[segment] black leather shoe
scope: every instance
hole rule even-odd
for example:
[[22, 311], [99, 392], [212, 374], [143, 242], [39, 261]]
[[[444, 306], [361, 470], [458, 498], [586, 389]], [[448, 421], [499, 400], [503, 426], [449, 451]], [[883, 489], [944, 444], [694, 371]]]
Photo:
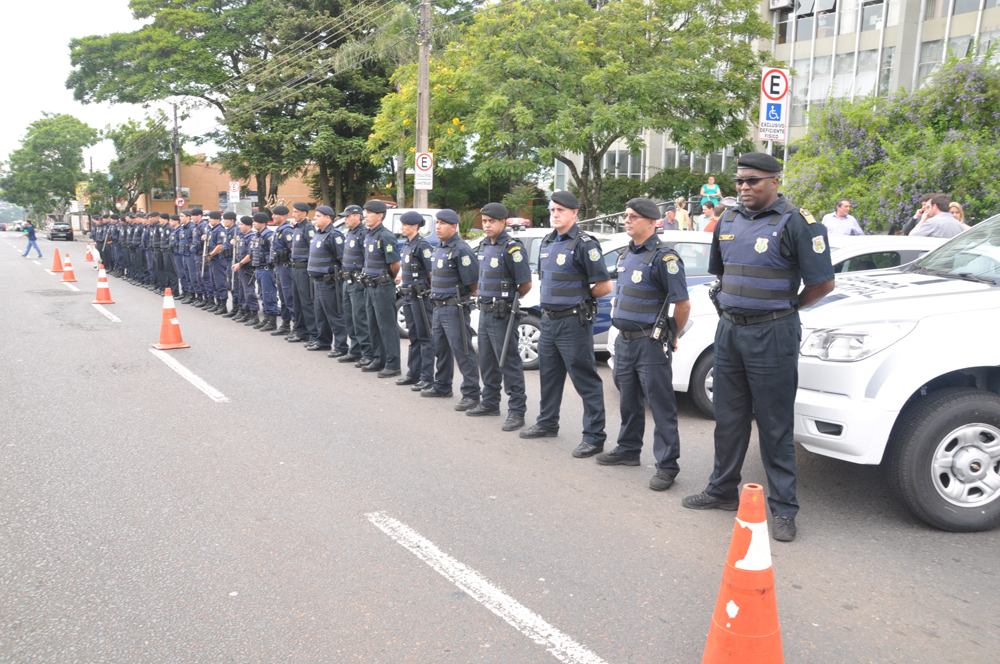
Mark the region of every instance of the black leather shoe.
[[363, 368], [369, 365], [374, 361], [370, 358], [363, 357], [356, 362], [354, 366], [358, 368]]
[[499, 416], [500, 412], [499, 408], [493, 409], [480, 402], [477, 405], [466, 410], [466, 415], [471, 417], [488, 416]]
[[362, 372], [378, 372], [384, 370], [384, 365], [377, 365], [373, 363], [375, 362], [371, 362], [361, 367]]
[[603, 465], [615, 465], [636, 466], [640, 465], [640, 459], [631, 459], [615, 454], [612, 450], [612, 452], [597, 454], [595, 459], [598, 464]]
[[286, 342], [287, 341], [291, 343], [296, 343], [305, 342], [306, 338], [302, 337], [294, 336], [292, 337], [286, 338]]
[[332, 347], [328, 345], [313, 344], [309, 344], [311, 345], [306, 346], [306, 350], [311, 351], [329, 351]]
[[446, 398], [454, 396], [452, 391], [445, 393], [439, 392], [432, 387], [424, 388], [420, 393], [421, 397], [434, 398]]
[[396, 380], [395, 383], [398, 385], [405, 386], [414, 385], [420, 382], [418, 377], [405, 376]]
[[719, 499], [709, 495], [703, 491], [702, 493], [684, 497], [681, 504], [686, 508], [700, 510], [715, 509], [719, 509], [727, 511], [737, 511], [739, 506], [739, 500], [729, 501]]
[[586, 458], [597, 455], [602, 452], [603, 448], [586, 442], [581, 442], [572, 453], [572, 456], [576, 458]]
[[388, 378], [400, 375], [402, 370], [396, 369], [397, 370], [387, 369], [383, 369], [377, 373], [377, 378]]
[[507, 432], [517, 430], [524, 426], [525, 421], [523, 416], [517, 415], [509, 414], [506, 420], [502, 426], [502, 430]]
[[463, 397], [454, 407], [456, 411], [467, 411], [472, 408], [480, 404], [480, 399], [477, 397]]
[[347, 351], [339, 350], [332, 350], [328, 355], [328, 357], [333, 358], [339, 358], [347, 356]]
[[360, 358], [360, 356], [350, 355], [349, 354], [338, 358], [338, 362], [342, 363], [357, 362]]
[[416, 392], [420, 392], [425, 389], [432, 387], [433, 383], [429, 381], [420, 381], [411, 386], [411, 390]]
[[796, 537], [796, 527], [794, 517], [786, 516], [773, 516], [773, 538], [778, 541], [787, 542], [793, 541]]
[[536, 424], [528, 428], [523, 430], [519, 434], [520, 438], [529, 439], [547, 437], [556, 437], [558, 434], [558, 430], [552, 430], [546, 429]]
[[669, 474], [664, 470], [657, 470], [656, 474], [651, 479], [649, 483], [649, 488], [655, 491], [663, 491], [670, 488], [674, 482], [674, 476]]

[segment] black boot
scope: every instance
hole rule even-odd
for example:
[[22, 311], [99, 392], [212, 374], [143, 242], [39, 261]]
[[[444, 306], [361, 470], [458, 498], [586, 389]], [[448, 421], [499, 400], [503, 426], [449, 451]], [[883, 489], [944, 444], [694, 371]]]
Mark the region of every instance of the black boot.
[[227, 304], [227, 300], [219, 298], [215, 309], [213, 312], [216, 315], [222, 315], [228, 312]]
[[291, 332], [291, 327], [289, 321], [285, 321], [283, 320], [280, 326], [275, 331], [271, 332], [271, 336], [276, 336], [287, 335]]
[[242, 323], [246, 321], [250, 313], [247, 309], [238, 308], [238, 313], [234, 316], [232, 320], [237, 323]]
[[219, 304], [218, 300], [214, 298], [206, 298], [206, 305], [203, 309], [208, 313], [214, 313], [218, 310]]
[[262, 310], [258, 313], [260, 314], [256, 323], [252, 327], [253, 329], [258, 330], [265, 326], [268, 320], [268, 314], [263, 314]]
[[209, 298], [204, 295], [197, 295], [198, 302], [196, 303], [196, 307], [200, 309], [205, 309], [214, 306], [214, 302]]
[[223, 314], [223, 318], [227, 318], [231, 319], [235, 317], [239, 314], [241, 310], [238, 306], [234, 305], [231, 310]]
[[276, 315], [265, 315], [266, 321], [264, 325], [258, 329], [262, 332], [272, 332], [277, 329], [276, 319]]
[[258, 311], [249, 311], [243, 323], [248, 326], [253, 326], [262, 325], [260, 320]]

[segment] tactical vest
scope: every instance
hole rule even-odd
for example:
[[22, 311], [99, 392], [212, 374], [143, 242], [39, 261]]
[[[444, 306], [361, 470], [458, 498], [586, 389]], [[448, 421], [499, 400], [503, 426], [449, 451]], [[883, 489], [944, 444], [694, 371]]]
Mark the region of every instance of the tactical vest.
[[432, 256], [431, 293], [439, 299], [456, 296], [456, 289], [461, 283], [460, 275], [453, 259], [456, 247], [448, 247], [443, 244], [439, 244]]
[[377, 232], [369, 232], [365, 237], [364, 243], [365, 247], [365, 252], [364, 273], [369, 276], [375, 277], [387, 272], [389, 263], [386, 258], [384, 244], [382, 241], [382, 236], [385, 231], [384, 227], [379, 226]]
[[255, 267], [269, 267], [272, 263], [270, 252], [274, 234], [274, 230], [266, 226], [263, 231], [259, 232], [255, 242], [253, 243], [252, 264]]
[[732, 308], [772, 311], [788, 309], [796, 305], [800, 277], [790, 261], [781, 255], [780, 246], [782, 233], [794, 210], [787, 206], [783, 214], [778, 212], [752, 220], [735, 210], [726, 213], [720, 222], [719, 235], [719, 244], [724, 267], [721, 290], [717, 297], [721, 306]]
[[304, 220], [295, 226], [293, 236], [291, 247], [291, 259], [293, 263], [308, 263], [311, 246], [311, 238], [310, 233], [315, 234], [315, 229], [311, 222]]
[[513, 301], [513, 275], [504, 276], [506, 270], [505, 257], [507, 249], [515, 242], [510, 237], [502, 244], [495, 244], [486, 238], [480, 246], [481, 251], [478, 256], [480, 269], [477, 295], [481, 298], [509, 299]]
[[208, 225], [205, 221], [196, 224], [195, 235], [192, 242], [193, 250], [196, 254], [201, 255], [204, 251], [204, 241], [200, 238], [206, 234], [206, 230]]
[[351, 230], [347, 233], [345, 241], [344, 254], [342, 260], [344, 269], [350, 271], [359, 271], [363, 269], [365, 265], [365, 257], [364, 238], [366, 230], [363, 224], [359, 224], [356, 228]]
[[215, 256], [209, 259], [213, 261], [222, 260], [226, 252], [227, 246], [225, 229], [221, 222], [214, 227], [210, 226], [208, 230], [208, 249], [207, 253], [210, 257], [212, 251], [219, 245], [222, 245], [222, 250]]
[[171, 227], [168, 239], [168, 245], [171, 253], [183, 255], [183, 250], [181, 247], [183, 236], [183, 228], [179, 226], [175, 229]]
[[539, 258], [540, 304], [545, 307], [555, 306], [561, 308], [567, 308], [577, 305], [591, 296], [591, 292], [586, 273], [579, 270], [575, 265], [574, 256], [575, 247], [581, 237], [582, 230], [575, 238], [558, 241], [552, 241], [547, 238], [542, 241]]
[[285, 222], [275, 230], [275, 234], [272, 240], [272, 254], [271, 258], [273, 263], [282, 264], [288, 263], [291, 259], [291, 250], [294, 232], [294, 227], [290, 224]]
[[417, 283], [427, 286], [430, 282], [430, 276], [424, 265], [422, 254], [425, 249], [429, 249], [429, 245], [418, 235], [403, 245], [400, 251], [402, 264], [400, 276], [402, 286], [412, 286]]
[[197, 230], [197, 225], [193, 222], [188, 222], [182, 227], [183, 233], [181, 242], [182, 244], [182, 253], [185, 255], [193, 255], [194, 251], [194, 246]]
[[251, 229], [245, 233], [240, 233], [240, 251], [237, 260], [240, 261], [247, 256], [250, 255], [255, 244], [256, 230]]
[[[657, 247], [642, 254], [626, 251], [617, 263], [618, 275], [611, 317], [635, 322], [646, 326], [653, 325], [667, 297], [667, 293], [655, 286], [652, 280], [652, 263], [657, 253]], [[673, 256], [669, 252], [666, 256]]]
[[309, 256], [307, 270], [310, 275], [319, 276], [325, 275], [333, 272], [337, 262], [335, 254], [327, 250], [324, 245], [330, 234], [335, 232], [331, 224], [327, 228], [325, 232], [317, 229], [315, 234], [310, 244]]

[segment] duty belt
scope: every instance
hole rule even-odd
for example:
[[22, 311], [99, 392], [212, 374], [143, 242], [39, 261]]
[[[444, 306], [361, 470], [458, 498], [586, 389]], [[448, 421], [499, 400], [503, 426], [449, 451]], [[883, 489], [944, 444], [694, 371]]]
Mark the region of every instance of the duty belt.
[[296, 269], [306, 269], [309, 263], [305, 262], [299, 262], [297, 263], [292, 263], [292, 267]]
[[737, 325], [752, 325], [783, 318], [791, 315], [797, 312], [797, 308], [789, 308], [760, 315], [752, 316], [745, 316], [737, 314], [733, 314], [726, 311], [721, 312], [722, 317], [732, 322]]
[[452, 306], [458, 306], [458, 302], [457, 298], [450, 298], [443, 300], [438, 300], [434, 299], [430, 300], [431, 304], [435, 307]]
[[561, 311], [542, 310], [543, 316], [551, 320], [556, 320], [573, 316], [578, 316], [580, 311], [578, 307], [574, 307], [570, 309]]
[[632, 340], [649, 337], [653, 334], [654, 328], [652, 327], [636, 330], [618, 330], [621, 337], [627, 340]]
[[275, 264], [275, 267], [287, 267], [292, 265], [291, 262], [281, 262]]

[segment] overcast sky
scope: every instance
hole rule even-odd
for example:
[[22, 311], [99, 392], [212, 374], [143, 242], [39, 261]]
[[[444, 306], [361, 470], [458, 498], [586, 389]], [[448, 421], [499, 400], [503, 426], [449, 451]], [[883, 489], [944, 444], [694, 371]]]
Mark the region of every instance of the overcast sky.
[[[143, 25], [133, 19], [126, 0], [0, 0], [6, 30], [0, 41], [0, 61], [4, 67], [3, 75], [5, 98], [0, 109], [0, 161], [6, 161], [12, 151], [18, 148], [29, 124], [42, 117], [43, 112], [70, 114], [98, 129], [133, 118], [142, 119], [148, 111], [136, 105], [84, 104], [75, 101], [65, 82], [70, 72], [69, 42], [73, 37], [134, 31]], [[212, 112], [205, 110], [194, 113], [181, 127], [188, 136], [202, 134], [215, 126]], [[85, 162], [88, 167], [92, 156], [94, 170], [104, 170], [115, 154], [110, 142], [105, 141], [85, 151]], [[188, 151], [214, 153], [214, 146], [186, 145]], [[160, 103], [160, 107], [167, 108], [170, 104]]]

